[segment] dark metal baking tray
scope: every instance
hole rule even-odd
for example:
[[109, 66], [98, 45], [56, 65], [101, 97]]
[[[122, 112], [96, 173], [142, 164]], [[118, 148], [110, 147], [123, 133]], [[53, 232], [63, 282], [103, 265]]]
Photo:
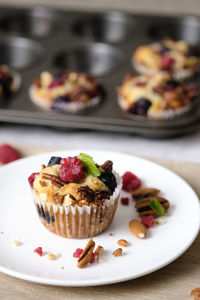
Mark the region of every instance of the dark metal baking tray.
[[[186, 133], [195, 129], [199, 128], [200, 112], [200, 106], [198, 102], [193, 110], [183, 116], [167, 121], [153, 121], [140, 117], [129, 116], [119, 108], [117, 101], [116, 87], [120, 85], [126, 73], [135, 73], [131, 63], [131, 58], [134, 50], [138, 45], [153, 42], [167, 36], [174, 38], [187, 40], [192, 44], [200, 44], [200, 18], [192, 16], [167, 17], [136, 15], [113, 11], [98, 13], [94, 13], [66, 11], [56, 11], [43, 7], [37, 7], [29, 9], [5, 8], [1, 7], [0, 12], [0, 63], [6, 63], [16, 70], [22, 76], [22, 88], [12, 99], [0, 102], [0, 122], [7, 122], [36, 125], [41, 125], [62, 128], [73, 128], [123, 132], [128, 133], [134, 133], [151, 137], [164, 138]], [[28, 92], [32, 79], [39, 76], [40, 72], [44, 70], [55, 70], [62, 68], [88, 72], [97, 77], [105, 92], [105, 98], [99, 106], [81, 113], [69, 114], [50, 112], [44, 112], [30, 102]], [[200, 76], [191, 79], [200, 84]]]

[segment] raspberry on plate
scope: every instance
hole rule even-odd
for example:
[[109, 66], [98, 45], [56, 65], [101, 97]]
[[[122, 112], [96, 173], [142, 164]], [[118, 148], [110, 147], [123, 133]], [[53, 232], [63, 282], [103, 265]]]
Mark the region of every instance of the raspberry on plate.
[[9, 163], [16, 160], [20, 158], [20, 156], [18, 152], [18, 151], [8, 144], [3, 144], [1, 145], [0, 146], [0, 163], [5, 164]]
[[123, 190], [128, 192], [132, 192], [137, 189], [140, 188], [140, 187], [142, 183], [140, 179], [135, 175], [132, 173], [128, 171], [127, 172], [126, 171], [122, 177], [123, 180], [123, 184], [122, 188]]

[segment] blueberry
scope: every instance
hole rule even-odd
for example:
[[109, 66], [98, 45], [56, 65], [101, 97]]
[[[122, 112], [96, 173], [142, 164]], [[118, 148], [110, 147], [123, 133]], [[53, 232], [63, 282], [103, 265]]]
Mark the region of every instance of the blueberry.
[[54, 110], [62, 111], [65, 110], [66, 103], [70, 102], [70, 100], [68, 96], [60, 96], [54, 99], [51, 109], [52, 108]]
[[161, 45], [160, 54], [164, 54], [169, 51], [169, 48], [164, 45]]
[[45, 214], [44, 210], [42, 206], [40, 207], [37, 203], [37, 208], [39, 216], [45, 220], [46, 220], [48, 224], [50, 224], [55, 221], [54, 216], [50, 216], [49, 212], [47, 210]]
[[99, 178], [109, 189], [109, 190], [113, 192], [115, 189], [117, 185], [116, 180], [116, 179], [113, 173], [109, 171], [106, 171], [102, 173], [101, 174], [99, 177]]
[[49, 161], [47, 166], [49, 167], [57, 164], [60, 164], [60, 162], [62, 158], [60, 157], [55, 157], [53, 155]]
[[191, 56], [198, 56], [196, 57], [200, 56], [200, 47], [196, 46], [190, 46], [188, 51], [188, 55]]
[[173, 80], [168, 80], [167, 82], [166, 80], [166, 85], [167, 85], [174, 88], [178, 87], [180, 85], [177, 81]]
[[129, 112], [137, 115], [146, 116], [147, 114], [147, 112], [150, 106], [151, 106], [151, 102], [146, 98], [142, 98], [138, 99], [134, 105], [134, 106], [129, 109]]

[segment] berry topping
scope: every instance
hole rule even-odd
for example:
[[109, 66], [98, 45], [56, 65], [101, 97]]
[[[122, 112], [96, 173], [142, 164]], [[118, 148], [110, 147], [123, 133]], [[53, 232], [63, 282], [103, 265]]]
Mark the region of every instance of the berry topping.
[[109, 190], [113, 192], [115, 189], [117, 185], [116, 180], [116, 179], [113, 173], [109, 171], [106, 171], [102, 173], [101, 174], [99, 177], [99, 178], [109, 189]]
[[172, 66], [174, 63], [175, 62], [174, 59], [170, 58], [172, 57], [167, 56], [163, 56], [161, 60], [161, 66], [163, 69], [167, 69], [171, 67], [172, 67]]
[[57, 87], [63, 85], [64, 81], [64, 78], [63, 77], [59, 77], [59, 78], [52, 81], [49, 86], [49, 89]]
[[61, 158], [62, 157], [58, 157], [52, 156], [48, 163], [48, 167], [58, 164], [60, 164]]
[[122, 199], [120, 200], [122, 205], [126, 205], [125, 206], [129, 205], [129, 198], [125, 197], [122, 197], [124, 198], [120, 198]]
[[73, 257], [76, 258], [80, 258], [81, 255], [83, 251], [83, 249], [79, 248], [78, 247], [74, 253], [73, 252]]
[[66, 158], [62, 158], [61, 161], [60, 174], [60, 178], [64, 181], [68, 183], [76, 183], [80, 182], [83, 178], [84, 176], [83, 165], [81, 161], [76, 157], [70, 157]]
[[180, 86], [179, 82], [178, 82], [175, 80], [168, 80], [167, 82], [166, 80], [166, 84], [169, 88], [169, 86], [173, 88], [174, 89], [178, 87], [179, 86]]
[[122, 188], [123, 190], [128, 192], [132, 192], [137, 189], [141, 187], [141, 181], [137, 176], [132, 173], [128, 171], [127, 172], [126, 171], [122, 177], [123, 180], [123, 184]]
[[16, 160], [20, 158], [20, 156], [16, 149], [15, 149], [11, 146], [7, 144], [4, 144], [0, 145], [0, 163], [5, 164], [9, 163]]
[[43, 254], [43, 252], [42, 247], [39, 247], [37, 248], [32, 252], [36, 253], [40, 256], [44, 255]]
[[28, 177], [28, 181], [31, 187], [32, 189], [33, 187], [33, 185], [35, 178], [39, 173], [33, 173]]
[[154, 216], [152, 215], [148, 215], [150, 216], [146, 216], [142, 217], [141, 222], [148, 228], [152, 227], [152, 226], [154, 222]]
[[60, 97], [56, 97], [53, 101], [51, 108], [54, 110], [59, 110], [57, 111], [63, 110], [65, 109], [66, 103], [70, 102], [70, 100], [68, 96], [58, 96]]
[[147, 114], [147, 112], [150, 106], [151, 106], [151, 102], [146, 98], [142, 98], [138, 99], [135, 103], [132, 108], [130, 108], [129, 112], [137, 115], [146, 116]]
[[138, 87], [142, 87], [146, 85], [146, 82], [136, 82], [135, 86], [136, 85]]

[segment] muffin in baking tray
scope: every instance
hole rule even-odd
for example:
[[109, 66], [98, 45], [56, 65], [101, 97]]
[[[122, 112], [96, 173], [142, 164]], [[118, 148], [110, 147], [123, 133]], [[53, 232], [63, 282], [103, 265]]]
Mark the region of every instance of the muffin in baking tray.
[[152, 75], [159, 71], [170, 72], [174, 77], [178, 79], [182, 79], [188, 77], [193, 76], [200, 67], [200, 47], [189, 45], [186, 41], [180, 40], [176, 41], [169, 38], [166, 38], [161, 41], [153, 44], [139, 46], [135, 51], [133, 55], [133, 66], [139, 73], [144, 74]]
[[43, 71], [38, 79], [34, 79], [29, 92], [32, 102], [41, 108], [48, 110], [52, 110], [57, 111], [74, 113], [97, 105], [100, 103], [102, 94], [100, 85], [98, 83], [95, 78], [86, 73], [82, 73], [73, 71], [62, 71], [56, 74], [48, 71]]
[[17, 73], [13, 71], [6, 65], [0, 65], [0, 99], [4, 99], [11, 96], [15, 94], [19, 88], [21, 84], [21, 78], [18, 73]]
[[151, 119], [169, 119], [185, 113], [191, 109], [196, 102], [199, 94], [199, 90], [195, 83], [185, 83], [179, 80], [175, 79], [171, 76], [167, 74], [163, 73], [158, 73], [152, 76], [148, 75], [141, 75], [139, 76], [127, 75], [122, 84], [117, 90], [118, 94], [118, 101], [121, 108], [125, 111], [131, 114], [136, 115], [145, 116]]
[[64, 158], [52, 156], [46, 168], [44, 165], [39, 173], [33, 173], [29, 178], [29, 182], [32, 188], [34, 201], [40, 220], [45, 227], [54, 234], [69, 238], [85, 238], [97, 235], [104, 231], [108, 228], [112, 221], [117, 207], [119, 194], [121, 189], [121, 179], [117, 173], [113, 170], [112, 161], [107, 161], [101, 165], [97, 165], [88, 154], [81, 153], [77, 156]]

